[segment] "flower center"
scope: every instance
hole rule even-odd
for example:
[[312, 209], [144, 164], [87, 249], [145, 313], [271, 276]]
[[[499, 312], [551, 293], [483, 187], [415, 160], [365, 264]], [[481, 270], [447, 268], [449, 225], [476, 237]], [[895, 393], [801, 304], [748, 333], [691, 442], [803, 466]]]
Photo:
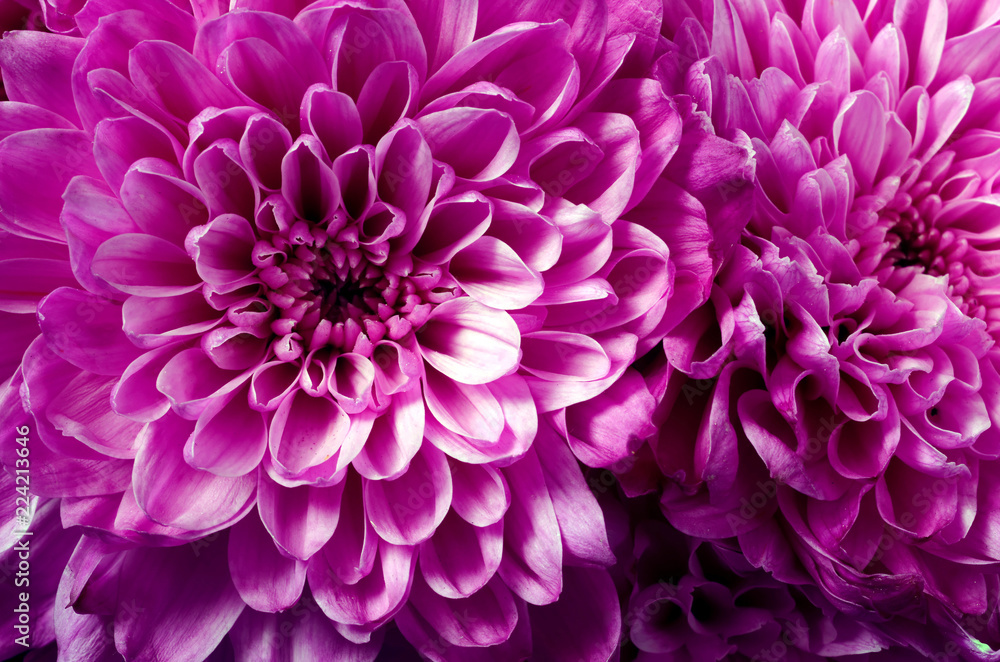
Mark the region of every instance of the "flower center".
[[930, 276], [947, 278], [947, 294], [967, 316], [985, 320], [987, 311], [985, 306], [978, 301], [963, 259], [969, 249], [968, 241], [956, 235], [952, 230], [937, 228], [933, 220], [941, 208], [941, 198], [929, 190], [929, 183], [919, 183], [908, 192], [900, 191], [881, 213], [881, 220], [888, 228], [886, 235], [887, 250], [882, 261], [882, 265], [897, 268], [917, 267]]
[[266, 287], [263, 297], [275, 308], [276, 316], [269, 327], [278, 339], [272, 344], [277, 358], [292, 362], [306, 352], [326, 347], [370, 357], [376, 343], [384, 339], [399, 341], [421, 326], [435, 305], [459, 295], [461, 291], [440, 268], [424, 264], [408, 256], [389, 256], [386, 250], [376, 254], [359, 239], [358, 224], [339, 221], [337, 216], [325, 227], [301, 219], [290, 228], [258, 241], [254, 249], [253, 261], [260, 268], [259, 277]]

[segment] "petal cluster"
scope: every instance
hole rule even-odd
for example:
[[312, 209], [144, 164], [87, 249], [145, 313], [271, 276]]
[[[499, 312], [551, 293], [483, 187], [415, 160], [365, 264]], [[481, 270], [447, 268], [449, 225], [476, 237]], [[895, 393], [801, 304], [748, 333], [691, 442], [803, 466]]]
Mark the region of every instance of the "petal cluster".
[[[48, 32], [12, 31], [0, 42], [0, 67], [8, 100], [0, 104], [0, 320], [5, 346], [0, 399], [6, 424], [31, 428], [32, 492], [58, 500], [62, 525], [85, 530], [59, 585], [70, 611], [56, 628], [57, 643], [120, 653], [128, 659], [199, 659], [212, 651], [258, 660], [261, 635], [280, 627], [278, 612], [318, 606], [325, 618], [296, 645], [373, 659], [389, 622], [427, 658], [441, 660], [534, 655], [541, 659], [608, 659], [619, 630], [602, 515], [576, 463], [606, 464], [650, 430], [616, 428], [616, 407], [651, 413], [654, 401], [632, 364], [709, 298], [710, 284], [748, 218], [753, 168], [747, 134], [720, 135], [684, 91], [652, 75], [654, 59], [677, 48], [658, 39], [659, 12], [637, 25], [615, 4], [493, 6], [462, 2], [246, 2], [139, 2], [92, 1], [41, 5]], [[591, 623], [575, 650], [554, 640], [560, 626]]]
[[[682, 79], [661, 67], [664, 75], [687, 88], [720, 129], [747, 133], [756, 158], [754, 209], [750, 224], [712, 287], [710, 299], [663, 341], [663, 353], [642, 364], [644, 379], [657, 400], [658, 432], [623, 473], [626, 487], [634, 493], [660, 489], [663, 513], [688, 535], [718, 540], [736, 537], [746, 558], [786, 582], [810, 581], [843, 611], [866, 618], [875, 613], [905, 614], [945, 629], [971, 614], [988, 622], [995, 609], [997, 548], [994, 541], [998, 471], [995, 222], [1000, 131], [993, 111], [998, 72], [990, 55], [1000, 41], [995, 17], [960, 4], [900, 2], [806, 3], [804, 7], [718, 2], [705, 15], [682, 6], [665, 23], [665, 31], [690, 53], [714, 55]], [[964, 654], [977, 658], [999, 643], [983, 623], [958, 635]]]

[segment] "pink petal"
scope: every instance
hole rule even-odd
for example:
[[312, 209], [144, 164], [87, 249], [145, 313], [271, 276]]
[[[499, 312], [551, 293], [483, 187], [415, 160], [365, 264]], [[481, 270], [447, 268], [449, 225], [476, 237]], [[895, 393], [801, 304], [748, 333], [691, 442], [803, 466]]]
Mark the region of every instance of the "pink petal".
[[444, 519], [450, 506], [452, 494], [451, 478], [446, 456], [433, 446], [428, 443], [414, 456], [405, 472], [393, 480], [365, 480], [364, 494], [367, 513], [374, 529], [383, 540], [400, 545], [414, 545], [429, 538]]
[[208, 529], [228, 520], [240, 511], [254, 496], [256, 489], [256, 478], [253, 474], [234, 478], [222, 477], [190, 467], [184, 460], [183, 451], [184, 441], [194, 428], [192, 423], [169, 413], [162, 418], [146, 425], [140, 433], [137, 442], [139, 447], [133, 477], [137, 503], [150, 518], [162, 524], [192, 530]]
[[258, 491], [258, 507], [261, 519], [276, 544], [289, 555], [305, 562], [318, 552], [332, 537], [340, 520], [341, 506], [346, 480], [331, 487], [319, 487], [308, 485], [291, 488], [280, 486], [261, 472]]
[[466, 293], [484, 305], [503, 310], [512, 310], [529, 306], [542, 292], [544, 286], [542, 276], [523, 262], [510, 246], [495, 238], [483, 236], [457, 253], [450, 262], [449, 271]]
[[80, 124], [70, 85], [70, 75], [74, 61], [85, 43], [80, 38], [29, 30], [16, 30], [7, 34], [0, 45], [0, 65], [2, 69], [6, 99], [16, 102], [23, 102], [52, 111], [75, 124]]
[[426, 361], [446, 375], [463, 384], [483, 384], [497, 379], [511, 372], [516, 368], [520, 355], [520, 334], [513, 320], [507, 313], [488, 307], [464, 297], [448, 301], [437, 306], [424, 324], [417, 336], [422, 354]]
[[371, 480], [388, 479], [397, 477], [405, 471], [412, 459], [420, 449], [424, 431], [425, 410], [419, 388], [415, 388], [395, 395], [386, 413], [376, 419], [364, 444], [353, 459], [353, 465], [360, 474]]
[[287, 558], [279, 553], [270, 535], [255, 512], [251, 513], [230, 529], [228, 553], [229, 569], [233, 583], [243, 601], [253, 610], [272, 613], [288, 609], [298, 602], [305, 584], [306, 576], [306, 564], [301, 561]]
[[[84, 370], [103, 375], [120, 375], [125, 368], [140, 355], [140, 350], [133, 345], [122, 330], [122, 309], [118, 304], [76, 289], [60, 288], [43, 299], [38, 308], [38, 319], [41, 330], [49, 345], [59, 353], [63, 359]], [[76, 329], [76, 333], [67, 333], [67, 328]]]
[[421, 548], [419, 560], [422, 577], [433, 591], [444, 598], [456, 599], [470, 596], [481, 589], [494, 575], [499, 567], [503, 549], [503, 524], [499, 522], [482, 528], [471, 525], [454, 513], [449, 513], [438, 527], [435, 533]]
[[331, 458], [340, 448], [348, 432], [350, 420], [347, 414], [328, 397], [311, 397], [300, 391], [295, 391], [279, 405], [271, 422], [269, 434], [269, 447], [272, 459], [292, 473], [299, 473]]
[[94, 274], [126, 293], [150, 296], [165, 296], [189, 292], [201, 285], [192, 261], [184, 251], [167, 241], [151, 235], [137, 234], [126, 234], [114, 237], [100, 245], [94, 257], [92, 267]]
[[121, 571], [121, 586], [115, 614], [114, 637], [117, 650], [128, 659], [144, 662], [162, 660], [201, 659], [221, 641], [236, 621], [245, 605], [230, 579], [227, 566], [227, 538], [223, 538], [196, 552], [188, 544], [177, 547], [145, 549], [141, 548], [128, 552]]
[[191, 467], [204, 470], [219, 476], [237, 477], [245, 475], [257, 467], [264, 455], [267, 445], [267, 427], [263, 416], [249, 408], [247, 401], [249, 381], [243, 386], [225, 395], [213, 398], [198, 418], [196, 425], [184, 448], [184, 459]]
[[545, 485], [544, 475], [537, 456], [531, 450], [521, 460], [503, 469], [511, 494], [511, 505], [504, 519], [505, 554], [499, 569], [500, 576], [513, 592], [531, 604], [543, 605], [555, 602], [562, 590], [562, 547], [555, 510]]

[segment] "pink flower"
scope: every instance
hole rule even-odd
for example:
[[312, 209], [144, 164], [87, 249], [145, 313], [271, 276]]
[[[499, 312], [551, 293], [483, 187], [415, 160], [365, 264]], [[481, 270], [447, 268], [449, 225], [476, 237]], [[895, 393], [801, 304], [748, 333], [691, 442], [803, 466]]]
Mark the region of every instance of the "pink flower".
[[[0, 105], [0, 256], [4, 423], [31, 427], [32, 491], [60, 499], [62, 525], [84, 529], [59, 588], [73, 607], [56, 621], [56, 642], [137, 660], [202, 659], [212, 652], [257, 660], [282, 622], [275, 612], [317, 605], [323, 612], [293, 638], [305, 656], [374, 658], [390, 621], [431, 660], [517, 658], [607, 660], [620, 627], [607, 567], [612, 561], [599, 508], [583, 481], [576, 458], [599, 464], [633, 443], [635, 434], [609, 427], [611, 404], [651, 412], [654, 400], [630, 365], [708, 297], [709, 282], [746, 221], [751, 166], [747, 136], [730, 141], [648, 74], [657, 45], [658, 17], [636, 26], [626, 5], [587, 1], [565, 9], [534, 2], [512, 7], [449, 2], [237, 2], [226, 12], [215, 2], [193, 2], [190, 12], [164, 0], [138, 3], [92, 0], [50, 6], [49, 33], [13, 32], [0, 41], [0, 64], [10, 101]], [[607, 453], [574, 435], [575, 430], [606, 430]], [[587, 631], [568, 647], [560, 638], [571, 625]], [[744, 192], [734, 198], [719, 194], [722, 182]]]
[[[711, 299], [663, 341], [664, 354], [644, 374], [659, 402], [656, 420], [661, 429], [643, 453], [666, 476], [661, 505], [671, 523], [687, 534], [714, 539], [736, 536], [746, 557], [784, 582], [812, 582], [848, 614], [901, 613], [949, 628], [964, 614], [993, 616], [998, 590], [996, 528], [1000, 446], [997, 371], [998, 303], [996, 241], [1000, 127], [996, 120], [998, 17], [988, 6], [901, 1], [869, 3], [807, 3], [802, 7], [719, 1], [705, 18], [680, 3], [665, 24], [683, 53], [701, 59], [681, 81], [721, 130], [742, 130], [751, 137], [756, 160], [755, 209], [746, 233], [712, 288]], [[1000, 644], [993, 625], [962, 634], [961, 648], [974, 657]], [[625, 478], [633, 493], [656, 488], [642, 461]]]

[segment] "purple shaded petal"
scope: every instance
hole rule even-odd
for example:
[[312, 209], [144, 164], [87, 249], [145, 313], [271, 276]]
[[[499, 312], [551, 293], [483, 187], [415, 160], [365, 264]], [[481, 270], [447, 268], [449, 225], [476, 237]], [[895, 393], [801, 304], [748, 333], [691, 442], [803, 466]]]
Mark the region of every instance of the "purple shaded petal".
[[163, 660], [200, 659], [220, 642], [236, 621], [245, 605], [229, 578], [226, 553], [228, 538], [224, 536], [196, 551], [188, 545], [172, 548], [148, 549], [140, 548], [127, 553], [121, 572], [121, 581], [115, 618], [114, 637], [117, 650], [128, 659], [144, 662]]
[[97, 250], [92, 262], [93, 273], [124, 292], [148, 296], [165, 296], [189, 292], [200, 285], [194, 266], [187, 254], [175, 245], [163, 239], [149, 235], [139, 234], [127, 234], [114, 237], [103, 243]]
[[162, 418], [146, 425], [140, 433], [137, 442], [139, 447], [133, 477], [137, 503], [150, 518], [162, 524], [193, 530], [208, 529], [226, 521], [242, 510], [254, 496], [256, 489], [256, 476], [250, 475], [234, 478], [222, 477], [190, 467], [184, 460], [183, 451], [184, 441], [193, 429], [192, 423], [169, 413]]
[[503, 550], [503, 523], [499, 522], [480, 528], [469, 523], [451, 511], [437, 529], [432, 537], [421, 546], [419, 561], [422, 577], [433, 591], [442, 597], [456, 599], [470, 596], [487, 584], [499, 567]]
[[351, 625], [367, 625], [381, 622], [395, 614], [403, 604], [409, 592], [416, 560], [413, 547], [392, 545], [383, 541], [378, 544], [378, 553], [375, 557], [371, 572], [353, 584], [340, 583], [327, 564], [325, 556], [317, 555], [309, 563], [307, 574], [309, 585], [317, 602], [328, 617], [339, 623]]
[[208, 221], [208, 211], [200, 191], [182, 178], [176, 166], [154, 158], [145, 158], [131, 165], [125, 174], [120, 193], [121, 202], [137, 225], [145, 232], [182, 246], [189, 230]]
[[187, 123], [204, 109], [211, 106], [227, 108], [238, 104], [240, 100], [186, 50], [172, 43], [163, 41], [145, 41], [138, 44], [129, 54], [129, 70], [130, 78], [139, 91], [158, 103], [174, 116]]
[[299, 600], [306, 581], [306, 564], [299, 560], [286, 558], [279, 551], [256, 513], [252, 512], [232, 527], [229, 537], [228, 555], [229, 569], [233, 583], [243, 601], [253, 610], [272, 613], [290, 608]]
[[455, 465], [452, 475], [453, 492], [452, 501], [452, 508], [464, 520], [477, 527], [487, 527], [501, 521], [510, 504], [510, 491], [502, 473], [489, 465], [475, 465], [462, 462]]
[[[421, 447], [424, 431], [426, 412], [419, 388], [412, 389], [394, 395], [387, 411], [376, 419], [363, 446], [353, 459], [353, 466], [362, 475], [371, 480], [378, 480], [396, 477], [404, 472]], [[345, 462], [351, 460], [344, 458]]]
[[332, 90], [324, 86], [314, 85], [306, 92], [301, 105], [301, 126], [317, 138], [323, 145], [329, 158], [333, 159], [362, 142], [363, 131], [361, 118], [353, 99], [344, 93]]
[[272, 459], [294, 475], [329, 459], [339, 450], [349, 430], [350, 418], [341, 408], [328, 397], [312, 397], [300, 391], [295, 391], [281, 402], [271, 422], [269, 433], [269, 447]]
[[452, 488], [449, 466], [446, 456], [432, 445], [426, 443], [413, 458], [403, 474], [391, 480], [366, 480], [364, 486], [364, 496], [367, 514], [374, 529], [383, 540], [397, 545], [414, 545], [429, 538], [444, 519], [451, 504]]
[[564, 563], [568, 565], [591, 565], [603, 567], [613, 565], [615, 560], [607, 538], [601, 509], [586, 482], [576, 459], [564, 440], [547, 420], [540, 425], [539, 434], [533, 446], [538, 457], [559, 526], [564, 550]]
[[422, 116], [417, 122], [424, 134], [434, 156], [452, 166], [457, 176], [476, 181], [484, 181], [494, 179], [504, 174], [515, 163], [520, 145], [520, 140], [512, 119], [507, 115], [497, 111], [466, 108], [454, 108]]
[[298, 660], [336, 660], [340, 662], [374, 662], [382, 642], [376, 636], [367, 644], [356, 644], [345, 639], [338, 632], [333, 622], [315, 613], [319, 609], [312, 600], [304, 600], [289, 612], [281, 614], [264, 614], [251, 610], [245, 610], [230, 632], [237, 662], [294, 662]]
[[532, 604], [542, 605], [555, 602], [562, 590], [562, 545], [555, 511], [545, 483], [543, 472], [536, 453], [529, 451], [521, 460], [502, 470], [510, 489], [511, 504], [504, 518], [504, 555], [498, 572], [510, 589], [521, 598]]
[[418, 334], [421, 352], [427, 362], [446, 375], [463, 384], [484, 384], [495, 380], [513, 371], [520, 357], [520, 336], [513, 320], [507, 313], [487, 307], [468, 298], [457, 298], [439, 305], [434, 309]]
[[[533, 658], [551, 660], [555, 662], [603, 662], [609, 658], [620, 641], [621, 619], [614, 583], [606, 571], [599, 569], [565, 567], [563, 574], [563, 589], [558, 602], [544, 606], [529, 606], [532, 629]], [[575, 636], [568, 638], [562, 636], [566, 632], [573, 632]]]
[[36, 311], [38, 305], [49, 293], [62, 288], [68, 289], [76, 284], [70, 265], [66, 260], [58, 260], [39, 258], [18, 258], [0, 261], [0, 311], [11, 313], [28, 314]]
[[278, 546], [294, 558], [307, 561], [328, 542], [336, 529], [340, 518], [341, 506], [346, 480], [329, 487], [319, 487], [308, 485], [291, 488], [281, 486], [275, 483], [262, 472], [259, 479], [258, 498], [258, 507], [262, 521]]
[[264, 417], [258, 412], [252, 411], [247, 404], [249, 385], [248, 381], [242, 387], [213, 399], [200, 415], [193, 431], [184, 446], [184, 460], [193, 468], [207, 471], [219, 476], [237, 477], [245, 475], [257, 467], [264, 455], [267, 445], [267, 427]]
[[566, 425], [570, 447], [579, 459], [590, 466], [607, 466], [629, 455], [636, 441], [647, 437], [652, 431], [650, 423], [655, 402], [637, 371], [628, 368], [623, 375], [603, 392], [586, 403], [569, 407], [566, 413]]
[[67, 383], [61, 391], [49, 404], [45, 411], [46, 416], [54, 427], [68, 437], [75, 439], [107, 456], [132, 459], [136, 454], [137, 436], [141, 424], [119, 415], [112, 410], [110, 398], [115, 379], [81, 372]]
[[524, 263], [511, 247], [498, 239], [484, 236], [460, 251], [453, 257], [449, 265], [449, 271], [465, 292], [484, 305], [503, 310], [512, 310], [528, 306], [542, 293], [544, 286], [542, 276]]
[[499, 578], [495, 578], [477, 592], [467, 597], [450, 599], [439, 596], [420, 580], [415, 581], [410, 598], [409, 608], [416, 610], [427, 623], [441, 635], [442, 643], [465, 647], [481, 647], [500, 644], [509, 638], [518, 621], [518, 613], [514, 597]]
[[[59, 222], [59, 215], [63, 207], [62, 195], [70, 181], [76, 175], [99, 177], [92, 155], [92, 141], [85, 133], [73, 130], [53, 129], [37, 129], [11, 135], [0, 142], [0, 159], [5, 165], [5, 175], [0, 182], [0, 206], [3, 210], [3, 228], [25, 236], [45, 237], [63, 242], [63, 232]], [[24, 195], [25, 184], [30, 184], [33, 195]]]
[[0, 68], [3, 72], [5, 98], [15, 102], [23, 102], [52, 111], [75, 124], [80, 124], [70, 85], [70, 76], [74, 60], [84, 45], [84, 41], [79, 38], [28, 30], [17, 30], [7, 34], [0, 44]]
[[120, 375], [125, 368], [140, 355], [140, 351], [128, 339], [122, 330], [122, 311], [118, 304], [82, 291], [69, 288], [59, 288], [43, 299], [38, 308], [38, 322], [49, 346], [59, 353], [63, 359], [84, 370], [103, 375]]

